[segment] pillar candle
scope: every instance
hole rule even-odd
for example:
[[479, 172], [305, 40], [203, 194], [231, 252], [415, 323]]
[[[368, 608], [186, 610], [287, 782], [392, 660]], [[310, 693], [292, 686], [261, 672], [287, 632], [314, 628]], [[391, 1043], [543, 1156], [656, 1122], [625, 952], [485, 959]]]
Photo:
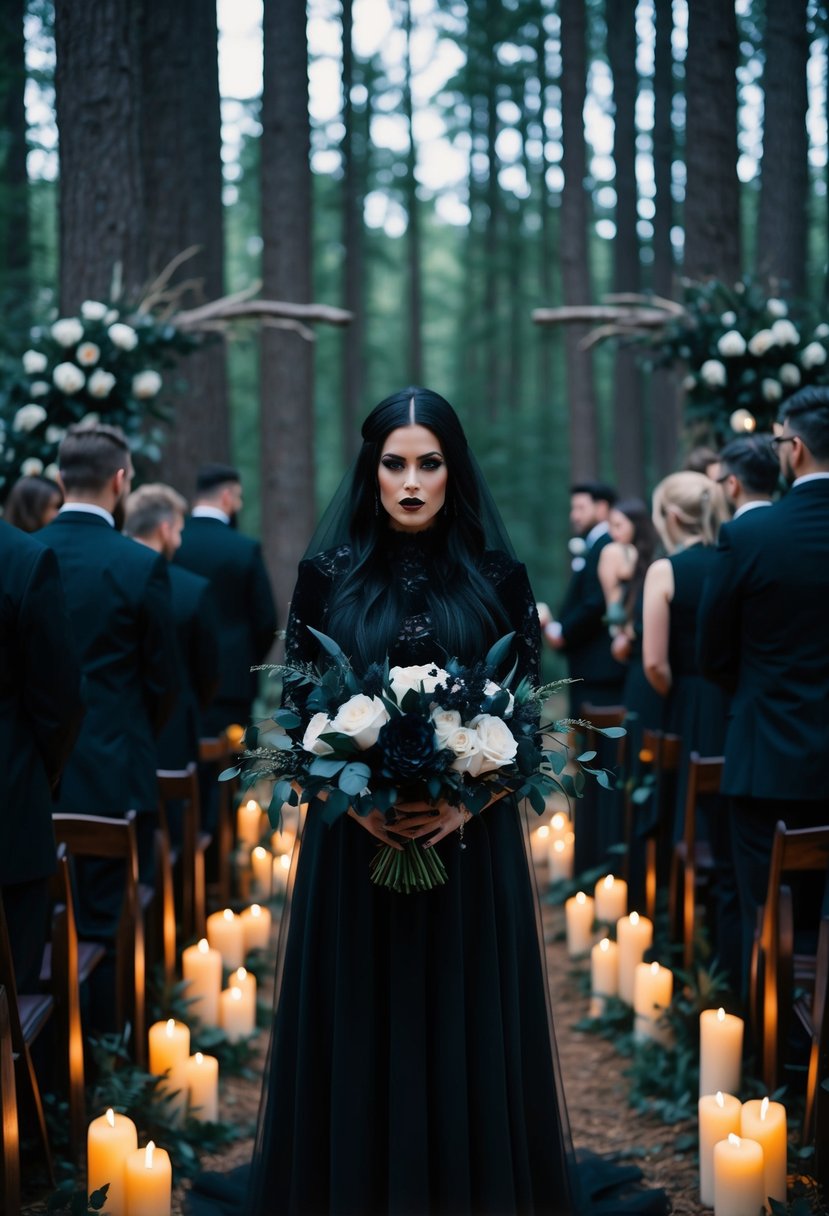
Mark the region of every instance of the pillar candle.
[[710, 1208], [714, 1207], [714, 1147], [718, 1142], [727, 1138], [730, 1133], [739, 1134], [741, 1125], [741, 1105], [738, 1099], [732, 1095], [719, 1092], [700, 1097], [698, 1102], [699, 1120], [699, 1151], [700, 1199], [703, 1206]]
[[[269, 944], [272, 920], [270, 909], [254, 904], [240, 912], [240, 918], [243, 930], [244, 950], [246, 955], [253, 950], [266, 950]], [[218, 1009], [218, 991], [216, 999]]]
[[229, 987], [237, 987], [241, 989], [247, 1000], [252, 1006], [255, 1013], [257, 990], [257, 981], [255, 975], [251, 972], [247, 971], [243, 966], [234, 971], [229, 978]]
[[764, 1206], [764, 1174], [763, 1151], [758, 1143], [732, 1133], [714, 1146], [714, 1216], [758, 1216]]
[[554, 841], [550, 847], [548, 855], [550, 881], [566, 880], [572, 878], [574, 863], [574, 842], [563, 837]]
[[169, 1156], [165, 1150], [157, 1148], [151, 1140], [145, 1149], [139, 1149], [128, 1156], [125, 1167], [126, 1203], [123, 1216], [170, 1216], [172, 1196], [172, 1172]]
[[554, 813], [550, 821], [550, 835], [553, 840], [564, 837], [572, 828], [572, 823], [568, 816], [561, 811]]
[[282, 831], [274, 831], [271, 836], [271, 848], [274, 855], [287, 854], [291, 856], [296, 839], [296, 833], [292, 830], [284, 828]]
[[704, 1010], [700, 1016], [700, 1095], [714, 1093], [718, 1090], [733, 1093], [739, 1092], [741, 1081], [741, 1065], [744, 1025], [743, 1019], [726, 1013], [724, 1008]]
[[663, 1040], [664, 1034], [659, 1022], [664, 1012], [670, 1005], [673, 987], [673, 973], [655, 961], [649, 964], [644, 962], [636, 965], [634, 976], [634, 1038], [641, 1042], [648, 1039]]
[[651, 948], [653, 941], [653, 922], [634, 911], [628, 916], [623, 916], [616, 923], [616, 937], [619, 948], [619, 998], [629, 1005], [633, 1005], [635, 967], [643, 960], [645, 951]]
[[571, 958], [588, 952], [591, 948], [593, 941], [594, 899], [580, 891], [574, 896], [568, 899], [565, 904], [567, 945], [568, 953]]
[[787, 1198], [787, 1129], [786, 1112], [784, 1106], [765, 1097], [761, 1100], [751, 1100], [743, 1104], [741, 1114], [741, 1136], [759, 1143], [763, 1151], [764, 1163], [764, 1200], [767, 1204], [770, 1198], [785, 1203]]
[[272, 873], [273, 857], [270, 851], [262, 846], [257, 846], [251, 851], [252, 887], [252, 893], [263, 899], [270, 899], [272, 892]]
[[149, 1072], [156, 1076], [162, 1076], [177, 1065], [182, 1064], [190, 1057], [190, 1030], [186, 1025], [171, 1018], [166, 1021], [160, 1021], [152, 1025], [149, 1030]]
[[240, 804], [237, 811], [237, 838], [240, 845], [246, 845], [250, 847], [257, 845], [260, 839], [262, 823], [262, 809], [257, 800], [251, 799]]
[[608, 938], [605, 938], [591, 948], [591, 988], [590, 1017], [600, 1017], [605, 1010], [607, 997], [616, 995], [618, 991], [618, 946]]
[[213, 913], [207, 919], [207, 936], [210, 946], [220, 952], [225, 969], [234, 969], [244, 964], [244, 936], [240, 919], [231, 909], [227, 908], [222, 911]]
[[126, 1158], [137, 1149], [137, 1131], [134, 1122], [126, 1116], [108, 1109], [105, 1114], [91, 1121], [87, 1137], [87, 1194], [91, 1193], [109, 1183], [106, 1203], [102, 1211], [117, 1216], [122, 1216], [124, 1208], [124, 1179]]
[[624, 880], [608, 874], [596, 884], [594, 892], [595, 898], [595, 915], [598, 922], [609, 924], [614, 924], [627, 913], [627, 884]]
[[182, 953], [182, 965], [183, 979], [187, 985], [186, 996], [192, 1003], [189, 1007], [200, 1023], [206, 1027], [214, 1027], [218, 1025], [218, 1004], [222, 981], [222, 957], [219, 951], [211, 948], [207, 939], [203, 937], [198, 944], [185, 948]]
[[273, 858], [272, 868], [273, 882], [273, 894], [277, 897], [284, 897], [287, 891], [288, 881], [291, 863], [291, 859], [288, 854], [285, 853]]
[[548, 825], [543, 824], [531, 832], [531, 851], [533, 861], [537, 864], [542, 864], [547, 860], [548, 852], [548, 845], [550, 838], [550, 829]]
[[228, 1041], [232, 1043], [250, 1036], [255, 1031], [255, 1004], [252, 1013], [250, 1002], [243, 990], [239, 986], [226, 988], [220, 995], [220, 1009], [221, 1027]]
[[186, 1067], [190, 1115], [198, 1121], [214, 1123], [218, 1121], [218, 1058], [198, 1052], [189, 1058]]

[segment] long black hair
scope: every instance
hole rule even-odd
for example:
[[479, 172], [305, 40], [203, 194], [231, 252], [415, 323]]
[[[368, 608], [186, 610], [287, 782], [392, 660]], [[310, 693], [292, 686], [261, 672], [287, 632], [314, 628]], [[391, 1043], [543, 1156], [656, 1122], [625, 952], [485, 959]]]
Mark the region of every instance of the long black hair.
[[421, 387], [409, 387], [387, 397], [371, 411], [362, 426], [363, 443], [355, 465], [350, 501], [350, 565], [329, 606], [328, 630], [361, 668], [384, 658], [397, 637], [404, 610], [402, 587], [394, 576], [395, 546], [390, 543], [389, 518], [379, 502], [378, 468], [386, 437], [395, 429], [417, 424], [434, 433], [440, 442], [448, 473], [445, 504], [428, 533], [429, 575], [424, 590], [436, 637], [449, 658], [455, 656], [469, 660], [483, 654], [490, 643], [509, 628], [491, 583], [480, 573], [479, 565], [485, 550], [485, 536], [481, 521], [479, 487], [463, 428], [452, 406], [439, 394]]
[[624, 515], [633, 525], [633, 534], [632, 543], [636, 550], [637, 557], [632, 575], [629, 581], [624, 599], [624, 604], [628, 614], [632, 615], [648, 569], [654, 559], [659, 539], [653, 523], [650, 509], [642, 499], [632, 498], [616, 502], [612, 509]]

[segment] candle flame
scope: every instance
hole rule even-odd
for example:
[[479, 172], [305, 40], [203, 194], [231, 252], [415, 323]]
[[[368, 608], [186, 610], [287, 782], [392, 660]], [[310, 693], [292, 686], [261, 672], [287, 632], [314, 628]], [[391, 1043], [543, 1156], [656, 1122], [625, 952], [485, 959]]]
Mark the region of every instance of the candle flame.
[[612, 889], [615, 880], [613, 874], [608, 874], [603, 881], [603, 885], [606, 890]]
[[550, 829], [546, 824], [538, 828], [538, 837], [543, 840], [549, 837]]
[[657, 975], [660, 969], [660, 964], [656, 961], [651, 962], [651, 972], [653, 975]]
[[566, 817], [560, 812], [556, 812], [552, 818], [552, 827], [559, 832], [565, 825], [567, 821]]
[[107, 1123], [111, 1127], [115, 1128], [115, 1117], [114, 1112], [112, 1108], [108, 1108], [105, 1115]]
[[195, 1057], [196, 1065], [200, 1067], [203, 1063], [204, 1058], [203, 1053], [199, 1052], [195, 1052]]
[[636, 926], [639, 922], [639, 916], [638, 912], [634, 911], [630, 915], [629, 919], [631, 924]]
[[145, 1154], [145, 1168], [149, 1170], [153, 1168], [153, 1156], [155, 1149], [155, 1145], [152, 1140], [147, 1143]]
[[258, 803], [252, 799], [247, 802], [247, 811], [253, 812], [259, 810]]
[[600, 948], [603, 952], [607, 952], [609, 949], [611, 944], [609, 938], [605, 938], [600, 941]]
[[563, 840], [559, 839], [554, 842], [554, 850], [559, 853], [564, 852], [565, 844]]
[[258, 846], [253, 849], [252, 853], [254, 857], [260, 860], [266, 857], [267, 852], [263, 846]]
[[166, 1027], [166, 1033], [168, 1037], [172, 1037], [174, 1033], [175, 1029], [175, 1019], [171, 1018], [167, 1020]]
[[717, 1103], [720, 1108], [724, 1108], [725, 1105], [724, 1098], [722, 1091], [717, 1091], [716, 1095], [716, 1099]]
[[741, 1142], [739, 1137], [733, 1133], [729, 1133], [728, 1138], [729, 1144], [739, 1147]]
[[247, 975], [247, 970], [243, 967], [239, 967], [236, 972], [236, 977], [241, 983], [245, 982]]
[[279, 858], [279, 862], [283, 869], [288, 869], [290, 866], [290, 857], [288, 854], [284, 854]]
[[241, 989], [234, 985], [231, 989], [231, 999], [238, 1001], [242, 999], [243, 994]]
[[251, 916], [256, 917], [261, 916], [261, 906], [257, 904], [251, 905], [249, 910]]
[[586, 894], [581, 891], [576, 894], [576, 902], [582, 905], [586, 903]]
[[208, 953], [210, 948], [208, 940], [206, 938], [202, 938], [199, 942], [197, 947], [199, 952], [203, 954]]
[[232, 909], [226, 908], [223, 912], [223, 918], [228, 922], [233, 920], [235, 915]]
[[761, 1103], [760, 1118], [763, 1122], [766, 1118], [769, 1107], [769, 1097], [765, 1096]]
[[726, 1014], [724, 1008], [720, 1007], [717, 1012], [717, 1019], [720, 1023], [724, 1022]]

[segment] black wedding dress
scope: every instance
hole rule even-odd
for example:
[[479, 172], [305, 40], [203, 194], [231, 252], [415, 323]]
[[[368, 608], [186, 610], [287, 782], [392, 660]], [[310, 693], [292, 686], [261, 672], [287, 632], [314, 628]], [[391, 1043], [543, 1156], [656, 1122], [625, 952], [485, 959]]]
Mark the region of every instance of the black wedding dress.
[[[525, 825], [514, 801], [505, 799], [472, 820], [465, 829], [464, 850], [455, 833], [437, 845], [449, 874], [446, 884], [423, 894], [400, 895], [372, 885], [368, 873], [377, 840], [347, 816], [328, 827], [311, 811], [306, 818], [287, 919], [280, 934], [277, 1007], [251, 1174], [245, 1201], [239, 1204], [238, 1180], [205, 1176], [190, 1193], [190, 1212], [217, 1212], [217, 1195], [225, 1189], [228, 1210], [250, 1216], [559, 1216], [580, 1212], [664, 1212], [665, 1195], [625, 1186], [640, 1173], [594, 1159], [576, 1168], [553, 1038], [538, 903], [527, 860]], [[431, 542], [427, 534], [391, 534], [389, 540], [389, 576], [400, 580], [406, 610], [390, 662], [406, 666], [444, 658], [425, 608]], [[310, 626], [325, 632], [330, 591], [349, 565], [347, 547], [302, 563], [287, 635], [286, 662], [301, 663], [318, 658]], [[485, 553], [481, 566], [515, 631], [519, 674], [537, 680], [540, 640], [535, 604], [524, 567], [500, 551]], [[590, 1206], [581, 1177], [595, 1193], [614, 1183], [606, 1205]]]

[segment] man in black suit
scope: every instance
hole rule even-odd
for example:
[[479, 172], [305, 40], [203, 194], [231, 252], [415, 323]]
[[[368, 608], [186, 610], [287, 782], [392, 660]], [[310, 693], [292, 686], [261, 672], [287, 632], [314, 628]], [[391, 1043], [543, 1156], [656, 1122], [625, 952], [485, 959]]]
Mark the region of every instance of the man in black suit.
[[722, 450], [719, 457], [720, 471], [716, 479], [722, 486], [726, 500], [733, 511], [733, 521], [758, 508], [770, 506], [779, 484], [780, 476], [780, 465], [770, 437], [765, 435], [745, 435], [732, 440]]
[[[57, 517], [38, 536], [57, 555], [73, 632], [83, 669], [86, 716], [62, 782], [58, 809], [63, 812], [117, 817], [132, 809], [137, 811], [142, 877], [152, 872], [152, 838], [158, 802], [155, 737], [172, 710], [177, 692], [177, 655], [167, 565], [162, 557], [124, 537], [115, 527], [116, 517], [121, 519], [132, 476], [130, 450], [121, 432], [115, 428], [100, 425], [71, 427], [60, 447], [59, 464], [66, 500]], [[118, 867], [110, 867], [93, 882], [80, 882], [83, 928], [107, 936], [112, 932], [120, 900]]]
[[277, 614], [259, 543], [239, 533], [234, 526], [242, 504], [242, 489], [238, 471], [230, 466], [215, 464], [200, 469], [197, 479], [197, 491], [193, 509], [184, 529], [181, 545], [174, 560], [177, 564], [207, 579], [213, 587], [219, 617], [220, 675], [217, 695], [203, 716], [203, 725], [209, 734], [217, 735], [232, 723], [248, 725], [258, 686], [257, 674], [250, 668], [263, 662], [276, 637]]
[[705, 588], [699, 614], [699, 659], [702, 673], [733, 693], [726, 742], [722, 792], [730, 796], [733, 854], [741, 907], [743, 980], [745, 985], [758, 906], [765, 900], [773, 828], [779, 818], [792, 828], [829, 823], [829, 649], [825, 616], [829, 599], [829, 389], [809, 387], [792, 396], [780, 410], [781, 431], [772, 442], [778, 450], [782, 472], [791, 489], [777, 505], [750, 512], [721, 529], [717, 560]]
[[218, 646], [219, 630], [213, 592], [208, 580], [172, 563], [180, 544], [187, 507], [185, 499], [172, 488], [162, 484], [147, 484], [132, 492], [126, 502], [125, 533], [166, 558], [171, 585], [173, 611], [177, 631], [180, 692], [174, 710], [158, 738], [159, 767], [163, 769], [184, 769], [191, 762], [197, 762], [201, 735], [200, 716], [215, 694], [218, 683]]
[[48, 880], [55, 867], [55, 845], [52, 827], [53, 795], [81, 721], [80, 674], [55, 556], [31, 537], [0, 520], [0, 887], [8, 925], [18, 990], [36, 992], [48, 922]]

